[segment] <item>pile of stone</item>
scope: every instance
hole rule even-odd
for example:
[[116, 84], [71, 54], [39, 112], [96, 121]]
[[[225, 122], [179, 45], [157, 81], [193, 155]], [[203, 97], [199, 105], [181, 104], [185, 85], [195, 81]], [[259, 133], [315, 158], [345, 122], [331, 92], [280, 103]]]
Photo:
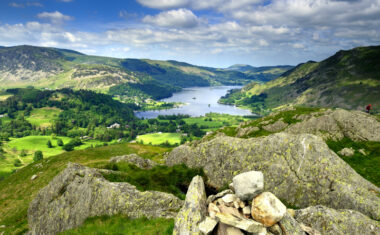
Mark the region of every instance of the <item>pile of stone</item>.
[[262, 172], [258, 171], [245, 172], [234, 177], [229, 189], [221, 192], [215, 195], [210, 195], [206, 200], [203, 181], [199, 176], [194, 178], [189, 188], [186, 198], [185, 204], [178, 214], [176, 218], [174, 233], [182, 235], [189, 234], [200, 234], [237, 235], [248, 234], [259, 235], [272, 234], [276, 235], [295, 234], [320, 234], [319, 232], [309, 227], [297, 223], [292, 216], [293, 212], [284, 205], [275, 195], [270, 192], [263, 192], [264, 186], [264, 178]]

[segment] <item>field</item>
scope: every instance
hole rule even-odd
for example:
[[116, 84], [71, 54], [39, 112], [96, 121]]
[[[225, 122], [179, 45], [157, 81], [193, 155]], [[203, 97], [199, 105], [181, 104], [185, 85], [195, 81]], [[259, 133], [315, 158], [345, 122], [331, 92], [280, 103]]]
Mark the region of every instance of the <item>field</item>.
[[208, 113], [203, 117], [193, 117], [184, 119], [184, 121], [188, 124], [196, 124], [200, 126], [204, 131], [209, 131], [216, 130], [222, 127], [227, 126], [235, 126], [239, 124], [241, 122], [251, 120], [240, 116], [224, 114], [212, 113]]
[[181, 133], [150, 133], [152, 134], [147, 134], [138, 136], [136, 139], [136, 141], [141, 142], [142, 140], [144, 144], [148, 144], [157, 145], [163, 144], [167, 141], [168, 141], [170, 145], [179, 144], [181, 140]]
[[[61, 146], [57, 146], [57, 138], [61, 139], [65, 145], [67, 143], [72, 139], [68, 137], [61, 137], [53, 138], [50, 136], [28, 136], [21, 138], [15, 138], [8, 142], [5, 142], [3, 148], [6, 152], [5, 159], [0, 158], [0, 177], [8, 175], [14, 170], [24, 166], [33, 162], [33, 156], [34, 152], [38, 150], [42, 151], [45, 158], [65, 152]], [[99, 145], [103, 145], [103, 143], [99, 141], [94, 140], [84, 141], [82, 146], [75, 147], [76, 150], [84, 149], [93, 146]], [[49, 139], [54, 147], [52, 148], [48, 148], [47, 143]], [[14, 164], [17, 158], [21, 163], [21, 165], [17, 167]], [[21, 157], [20, 155], [23, 149], [27, 156]]]
[[60, 109], [51, 107], [44, 107], [46, 108], [33, 109], [30, 114], [31, 115], [25, 119], [34, 125], [42, 128], [46, 128], [51, 126], [52, 121], [56, 119], [61, 111]]
[[[101, 166], [107, 164], [109, 159], [114, 156], [118, 156], [132, 153], [136, 153], [143, 157], [152, 159], [159, 162], [162, 158], [164, 153], [168, 151], [168, 148], [149, 146], [145, 146], [137, 144], [124, 143], [120, 144], [63, 153], [37, 163], [33, 163], [19, 170], [0, 182], [0, 225], [5, 225], [5, 228], [0, 228], [0, 235], [3, 231], [7, 234], [22, 234], [26, 232], [28, 227], [27, 222], [27, 209], [29, 204], [41, 188], [45, 186], [60, 172], [66, 167], [68, 162], [73, 162], [92, 167]], [[33, 182], [30, 179], [33, 174], [39, 175]]]

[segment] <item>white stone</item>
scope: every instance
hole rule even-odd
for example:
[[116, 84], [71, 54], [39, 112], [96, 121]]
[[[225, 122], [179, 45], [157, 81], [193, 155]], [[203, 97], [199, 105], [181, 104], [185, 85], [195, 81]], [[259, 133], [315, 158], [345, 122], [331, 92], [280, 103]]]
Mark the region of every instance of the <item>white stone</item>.
[[349, 157], [354, 155], [355, 150], [352, 148], [343, 148], [342, 150], [338, 152], [340, 155]]
[[255, 221], [243, 218], [238, 218], [233, 216], [233, 215], [221, 213], [217, 213], [215, 218], [218, 218], [220, 222], [243, 230], [248, 232], [256, 234], [265, 235], [267, 231], [265, 227], [261, 224]]
[[32, 181], [36, 179], [38, 176], [36, 175], [32, 175], [31, 179]]
[[260, 171], [249, 171], [251, 172], [246, 172], [235, 176], [233, 179], [233, 185], [237, 197], [244, 201], [248, 201], [252, 200], [255, 196], [262, 192], [262, 191], [264, 187], [264, 177], [262, 172]]
[[233, 194], [228, 194], [224, 196], [223, 195], [222, 200], [226, 203], [230, 203], [234, 202], [235, 199], [236, 201], [236, 196]]
[[207, 235], [212, 233], [214, 229], [218, 223], [218, 221], [209, 217], [205, 217], [207, 218], [199, 224], [199, 229], [202, 233]]
[[251, 214], [251, 207], [247, 206], [245, 206], [242, 211], [243, 211], [243, 214], [247, 215]]

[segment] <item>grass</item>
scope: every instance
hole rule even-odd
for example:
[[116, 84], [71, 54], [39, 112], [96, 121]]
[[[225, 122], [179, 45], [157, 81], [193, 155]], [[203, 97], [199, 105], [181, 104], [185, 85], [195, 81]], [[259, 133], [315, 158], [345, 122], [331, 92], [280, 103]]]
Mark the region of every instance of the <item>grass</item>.
[[[0, 182], [0, 225], [5, 225], [7, 228], [0, 228], [0, 233], [4, 231], [7, 234], [15, 234], [24, 233], [28, 230], [27, 217], [27, 210], [30, 202], [35, 197], [39, 190], [45, 186], [60, 172], [66, 167], [68, 162], [75, 162], [86, 166], [93, 167], [101, 165], [106, 165], [111, 157], [134, 153], [138, 154], [143, 157], [152, 159], [158, 161], [163, 158], [163, 154], [171, 149], [161, 147], [140, 145], [139, 144], [123, 143], [103, 147], [67, 152], [49, 158], [36, 163], [33, 163], [19, 170]], [[31, 183], [30, 179], [35, 173], [39, 176]]]
[[150, 134], [140, 135], [135, 139], [140, 142], [143, 141], [143, 143], [147, 144], [158, 145], [163, 144], [167, 141], [172, 145], [179, 144], [181, 140], [181, 134], [179, 133], [152, 133]]
[[173, 219], [161, 219], [163, 218], [152, 219], [143, 218], [137, 219], [130, 219], [125, 216], [121, 215], [114, 216], [105, 216], [89, 218], [85, 222], [81, 227], [74, 229], [61, 233], [63, 235], [85, 234], [104, 235], [115, 234], [122, 235], [171, 235], [173, 231], [174, 225]]
[[[330, 149], [331, 149], [335, 152], [345, 161], [357, 172], [366, 179], [379, 187], [380, 187], [380, 173], [379, 169], [380, 163], [380, 142], [368, 142], [370, 141], [362, 142], [355, 142], [348, 138], [345, 138], [339, 141], [334, 141], [330, 140], [326, 141]], [[342, 156], [338, 152], [344, 148], [353, 148], [355, 151], [354, 155], [350, 157]], [[364, 149], [366, 156], [362, 154], [357, 150]]]
[[103, 173], [104, 177], [111, 182], [128, 182], [136, 186], [138, 190], [143, 191], [151, 190], [171, 193], [184, 200], [187, 189], [193, 177], [197, 175], [205, 176], [205, 175], [202, 169], [191, 169], [184, 165], [177, 165], [170, 167], [162, 165], [156, 166], [148, 170], [141, 169], [133, 165], [126, 163], [112, 163], [105, 166], [106, 169], [115, 170], [119, 170], [121, 173]]
[[196, 124], [201, 127], [202, 130], [207, 131], [213, 131], [225, 126], [235, 126], [244, 121], [251, 120], [240, 116], [224, 114], [212, 113], [208, 113], [203, 117], [194, 117], [182, 119], [187, 123], [185, 124]]
[[30, 114], [31, 115], [25, 119], [31, 123], [31, 124], [42, 128], [46, 128], [51, 126], [53, 120], [57, 119], [57, 118], [59, 114], [62, 110], [52, 107], [44, 107], [46, 108], [33, 109]]

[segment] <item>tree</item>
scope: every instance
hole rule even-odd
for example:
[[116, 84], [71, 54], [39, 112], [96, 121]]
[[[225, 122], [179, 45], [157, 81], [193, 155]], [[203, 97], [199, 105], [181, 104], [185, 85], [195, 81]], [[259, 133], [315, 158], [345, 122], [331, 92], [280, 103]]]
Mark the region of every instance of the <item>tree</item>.
[[63, 146], [63, 148], [66, 152], [67, 151], [73, 151], [74, 149], [74, 144], [70, 143], [66, 144]]
[[64, 144], [62, 140], [63, 139], [58, 138], [57, 141], [57, 145], [59, 146], [63, 146]]
[[50, 139], [49, 141], [48, 139], [47, 144], [48, 149], [49, 148], [53, 148], [53, 146]]
[[39, 161], [43, 159], [43, 155], [42, 151], [39, 151], [39, 150], [35, 152], [34, 155], [34, 159], [33, 157], [34, 162], [35, 162]]

